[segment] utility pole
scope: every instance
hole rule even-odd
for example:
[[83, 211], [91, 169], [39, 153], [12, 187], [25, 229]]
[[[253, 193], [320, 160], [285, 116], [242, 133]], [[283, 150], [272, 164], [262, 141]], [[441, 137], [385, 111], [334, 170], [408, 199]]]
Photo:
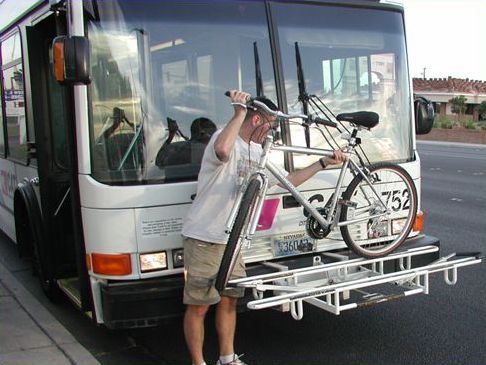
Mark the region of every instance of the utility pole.
[[422, 74], [424, 81], [426, 78], [426, 67], [424, 67], [423, 70]]

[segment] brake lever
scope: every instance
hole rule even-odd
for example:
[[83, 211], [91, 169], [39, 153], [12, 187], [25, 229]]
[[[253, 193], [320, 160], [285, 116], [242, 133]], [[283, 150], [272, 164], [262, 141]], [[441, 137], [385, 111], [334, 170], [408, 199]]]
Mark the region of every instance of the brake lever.
[[231, 102], [231, 105], [235, 105], [240, 106], [246, 109], [248, 109], [248, 105], [244, 104], [245, 103], [235, 102]]

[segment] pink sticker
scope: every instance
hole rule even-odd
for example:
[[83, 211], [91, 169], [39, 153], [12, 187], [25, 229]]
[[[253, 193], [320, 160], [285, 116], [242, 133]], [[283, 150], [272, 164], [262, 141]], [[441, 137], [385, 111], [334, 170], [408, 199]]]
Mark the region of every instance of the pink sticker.
[[279, 203], [280, 199], [276, 198], [274, 199], [266, 199], [263, 204], [257, 227], [257, 231], [266, 230], [271, 229], [273, 222]]

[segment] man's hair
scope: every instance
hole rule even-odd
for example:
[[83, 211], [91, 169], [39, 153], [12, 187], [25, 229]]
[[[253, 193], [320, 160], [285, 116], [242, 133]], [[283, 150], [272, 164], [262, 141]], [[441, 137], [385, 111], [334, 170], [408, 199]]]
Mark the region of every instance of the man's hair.
[[212, 135], [217, 129], [216, 125], [209, 119], [204, 117], [196, 118], [192, 123], [190, 128], [191, 132], [191, 141], [199, 141], [205, 143], [207, 143]]
[[[277, 111], [278, 109], [277, 105], [275, 104], [269, 99], [265, 97], [261, 96], [255, 98], [253, 99], [264, 104], [270, 109], [273, 111]], [[260, 107], [259, 110], [261, 110]]]

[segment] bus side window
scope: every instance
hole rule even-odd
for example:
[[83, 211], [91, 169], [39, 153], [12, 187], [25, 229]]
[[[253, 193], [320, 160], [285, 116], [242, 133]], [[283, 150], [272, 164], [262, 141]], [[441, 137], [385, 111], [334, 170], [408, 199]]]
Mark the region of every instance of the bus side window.
[[3, 97], [2, 93], [2, 89], [0, 86], [0, 157], [5, 157], [6, 153], [5, 148], [5, 138], [4, 131], [3, 112], [3, 101], [2, 103]]
[[[25, 107], [23, 59], [21, 49], [20, 33], [17, 32], [1, 43], [1, 74], [0, 80], [3, 84], [3, 104], [5, 108], [3, 117], [5, 124], [6, 136], [2, 136], [8, 141], [8, 156], [13, 159], [23, 163], [27, 163], [27, 125]], [[32, 132], [32, 141], [34, 141], [34, 136]]]

